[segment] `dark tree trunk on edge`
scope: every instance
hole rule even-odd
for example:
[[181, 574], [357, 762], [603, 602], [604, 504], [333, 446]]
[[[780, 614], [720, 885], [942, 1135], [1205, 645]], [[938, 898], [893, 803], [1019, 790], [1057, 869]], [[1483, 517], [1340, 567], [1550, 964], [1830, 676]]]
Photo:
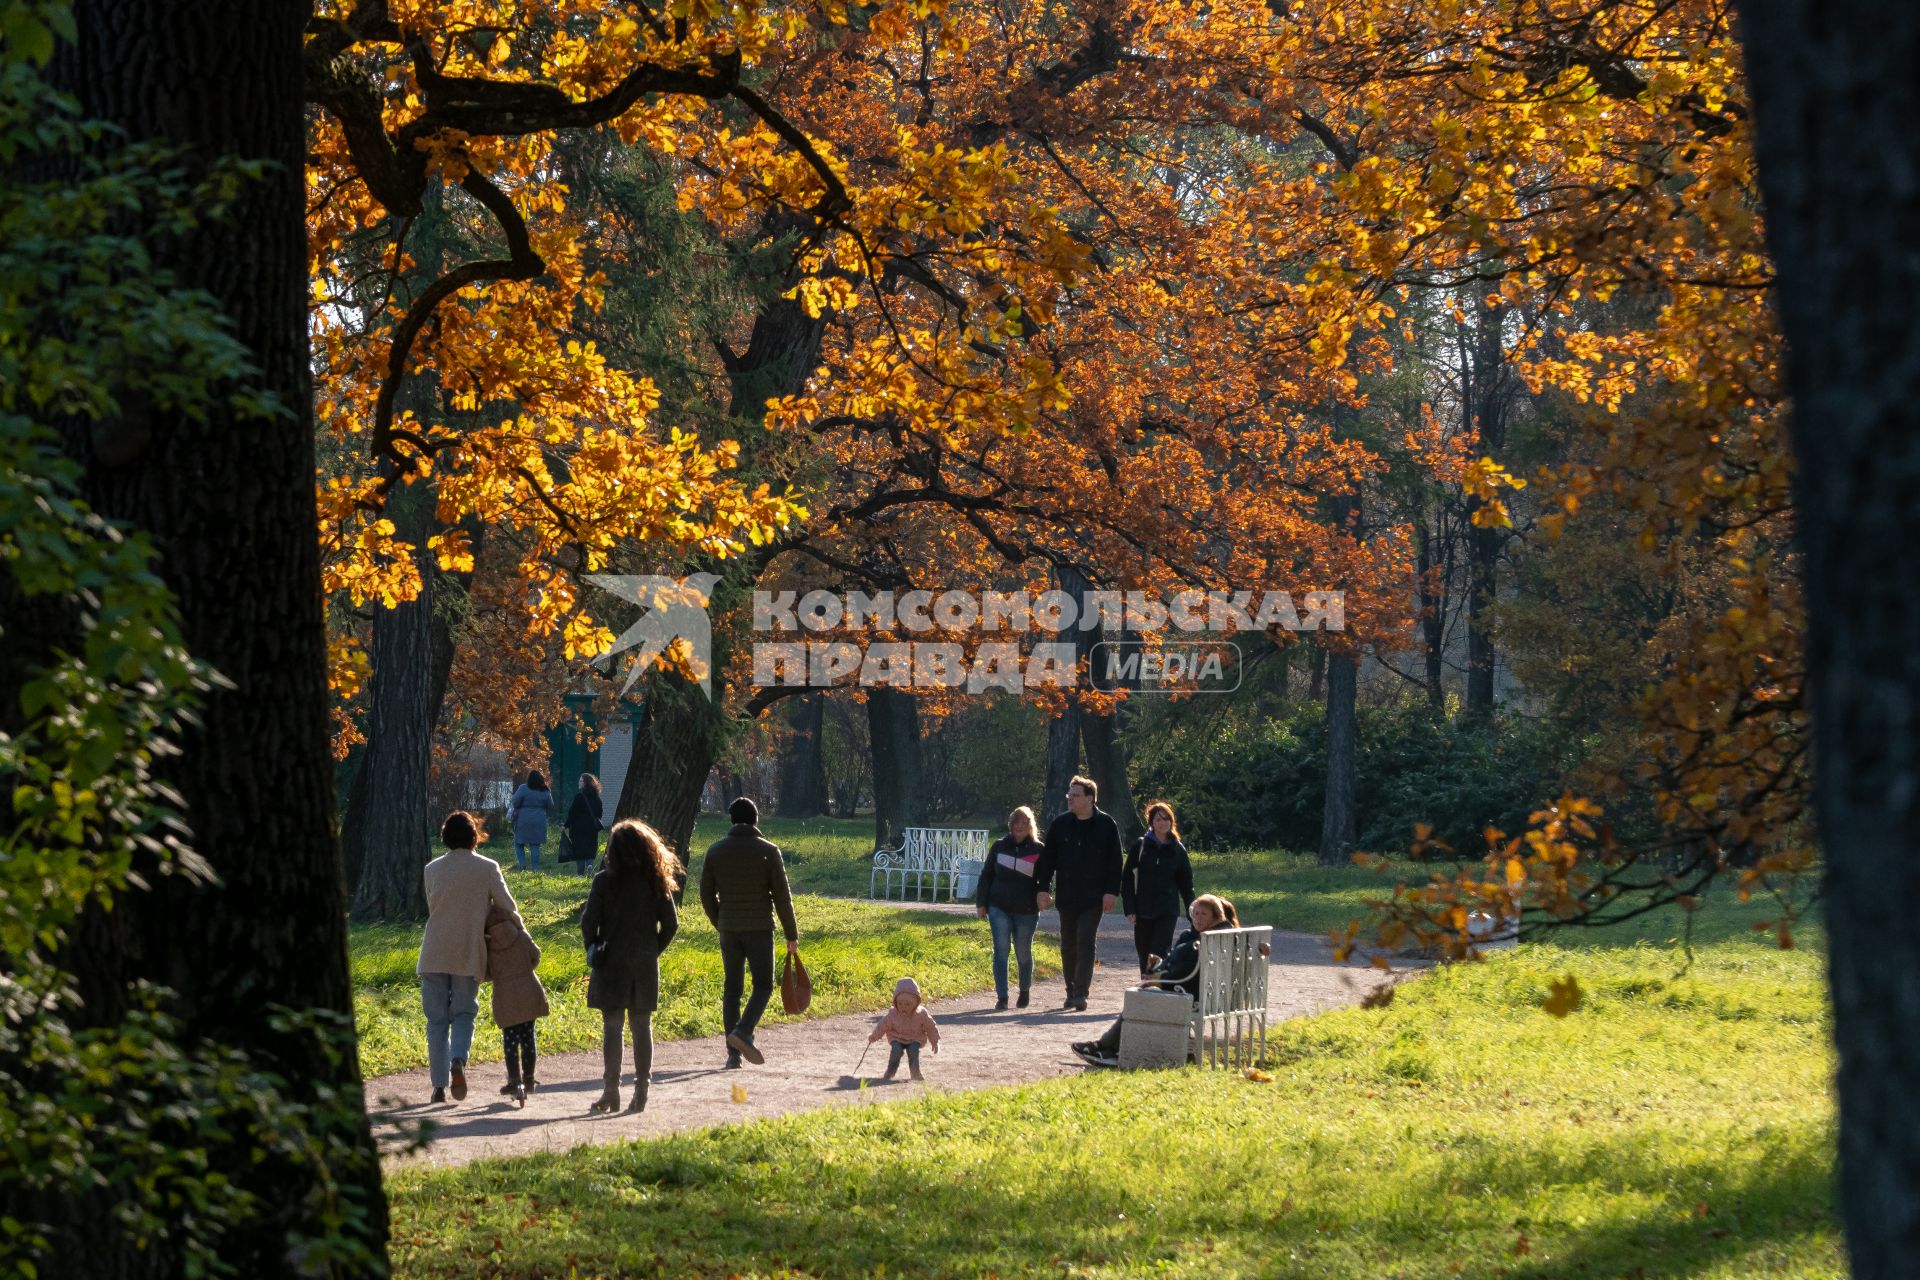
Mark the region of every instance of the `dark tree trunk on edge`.
[[1838, 1203], [1853, 1276], [1868, 1280], [1909, 1276], [1920, 1253], [1920, 941], [1911, 918], [1920, 883], [1920, 593], [1896, 558], [1920, 538], [1920, 361], [1913, 346], [1913, 301], [1920, 283], [1920, 141], [1911, 124], [1920, 107], [1911, 57], [1920, 44], [1920, 10], [1908, 4], [1846, 0], [1743, 0], [1747, 59], [1753, 83], [1758, 160], [1788, 351], [1799, 533], [1806, 589], [1818, 824], [1825, 855], [1824, 900], [1838, 1065]]
[[[144, 422], [152, 436], [132, 461], [116, 468], [87, 458], [86, 494], [101, 512], [148, 531], [160, 553], [158, 570], [176, 597], [187, 647], [233, 683], [206, 696], [201, 723], [165, 771], [184, 799], [195, 846], [219, 876], [219, 884], [195, 886], [168, 875], [117, 896], [112, 912], [92, 912], [83, 943], [65, 958], [87, 999], [84, 1017], [95, 1026], [118, 1022], [130, 983], [146, 979], [175, 991], [184, 1052], [195, 1057], [233, 1048], [287, 1081], [301, 1099], [332, 1090], [349, 1156], [318, 1170], [243, 1142], [207, 1145], [208, 1173], [247, 1186], [263, 1207], [255, 1220], [225, 1224], [224, 1260], [240, 1275], [284, 1275], [293, 1242], [359, 1232], [372, 1257], [363, 1268], [338, 1267], [333, 1276], [384, 1274], [387, 1209], [365, 1119], [356, 1046], [350, 1037], [327, 1053], [307, 1033], [275, 1030], [274, 1010], [321, 1011], [352, 1021], [345, 892], [336, 845], [314, 488], [315, 455], [308, 362], [301, 37], [310, 6], [285, 0], [180, 3], [176, 0], [84, 0], [77, 8], [80, 42], [59, 69], [87, 115], [116, 122], [135, 140], [158, 138], [203, 157], [238, 156], [269, 162], [266, 174], [243, 184], [230, 221], [198, 230], [161, 264], [218, 300], [284, 411], [272, 419], [244, 418], [221, 401], [204, 421], [154, 414]], [[174, 1275], [178, 1263], [163, 1247], [132, 1248], [98, 1212], [86, 1221], [70, 1274], [97, 1277]]]
[[792, 733], [783, 756], [778, 810], [779, 816], [797, 818], [814, 817], [826, 812], [828, 800], [822, 745], [825, 716], [825, 694], [815, 693], [793, 700], [789, 721]]
[[1323, 827], [1318, 855], [1321, 865], [1334, 866], [1347, 864], [1356, 845], [1355, 774], [1357, 659], [1346, 653], [1327, 654], [1327, 736], [1326, 741], [1327, 781], [1323, 813]]
[[914, 695], [888, 686], [868, 689], [867, 706], [874, 787], [876, 840], [881, 844], [896, 843], [904, 827], [925, 825], [925, 798], [918, 704]]

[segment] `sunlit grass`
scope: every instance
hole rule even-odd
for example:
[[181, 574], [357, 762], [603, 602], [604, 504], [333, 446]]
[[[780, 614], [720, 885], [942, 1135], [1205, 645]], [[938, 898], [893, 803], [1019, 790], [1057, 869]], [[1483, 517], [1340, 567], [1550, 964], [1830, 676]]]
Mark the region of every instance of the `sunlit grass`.
[[[395, 1259], [401, 1275], [1236, 1275], [1358, 1277], [1830, 1277], [1845, 1271], [1828, 1189], [1834, 1136], [1821, 956], [1776, 950], [1730, 921], [1685, 969], [1673, 949], [1586, 935], [1579, 950], [1534, 945], [1407, 984], [1385, 1010], [1349, 1010], [1286, 1024], [1275, 1038], [1268, 1084], [1216, 1072], [1100, 1073], [1035, 1086], [823, 1112], [635, 1144], [395, 1176]], [[1572, 972], [1588, 995], [1565, 1020], [1540, 1011], [1549, 982]]]

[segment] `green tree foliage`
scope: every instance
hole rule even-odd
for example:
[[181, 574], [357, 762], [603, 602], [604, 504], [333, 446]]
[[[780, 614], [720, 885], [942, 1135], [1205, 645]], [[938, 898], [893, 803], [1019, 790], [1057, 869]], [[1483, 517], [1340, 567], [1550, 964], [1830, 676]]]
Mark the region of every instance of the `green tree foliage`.
[[[1577, 753], [1546, 724], [1511, 715], [1489, 726], [1433, 717], [1419, 700], [1359, 710], [1355, 770], [1358, 848], [1373, 851], [1403, 849], [1421, 824], [1468, 857], [1484, 848], [1483, 828], [1521, 829], [1542, 795], [1553, 793]], [[1325, 709], [1312, 702], [1267, 719], [1251, 706], [1221, 702], [1220, 709], [1165, 707], [1144, 713], [1132, 736], [1137, 795], [1172, 802], [1189, 843], [1199, 848], [1317, 847], [1327, 779]]]

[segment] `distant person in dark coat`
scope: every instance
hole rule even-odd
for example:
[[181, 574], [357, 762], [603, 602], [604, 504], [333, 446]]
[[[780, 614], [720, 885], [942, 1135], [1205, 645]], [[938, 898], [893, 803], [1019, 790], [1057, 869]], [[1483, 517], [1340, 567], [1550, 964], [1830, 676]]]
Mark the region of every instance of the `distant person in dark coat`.
[[[723, 1014], [727, 1025], [728, 1069], [740, 1068], [742, 1058], [759, 1066], [765, 1057], [753, 1042], [753, 1033], [773, 990], [773, 917], [777, 912], [790, 956], [797, 953], [798, 932], [781, 850], [762, 836], [757, 826], [757, 808], [752, 800], [741, 796], [730, 805], [731, 831], [707, 850], [701, 871], [701, 906], [718, 933], [723, 964]], [[752, 987], [743, 1012], [740, 1004], [745, 971], [751, 969]]]
[[1120, 891], [1123, 854], [1119, 828], [1112, 816], [1096, 807], [1097, 783], [1080, 775], [1071, 780], [1067, 794], [1069, 808], [1049, 825], [1037, 871], [1039, 909], [1057, 905], [1060, 915], [1062, 966], [1066, 984], [1065, 1008], [1085, 1011], [1095, 963], [1098, 931], [1102, 914], [1112, 909]]
[[1025, 1008], [1029, 1005], [1033, 966], [1032, 939], [1038, 922], [1037, 867], [1044, 846], [1034, 837], [1035, 817], [1030, 807], [1020, 806], [1008, 818], [1008, 834], [990, 847], [978, 880], [976, 903], [979, 916], [990, 921], [992, 932], [992, 966], [997, 995], [996, 1010], [1008, 1008], [1009, 987], [1008, 954], [1010, 947], [1018, 958], [1018, 1007]]
[[1134, 927], [1136, 952], [1142, 976], [1149, 972], [1149, 958], [1168, 955], [1177, 924], [1195, 898], [1190, 855], [1181, 840], [1173, 810], [1165, 801], [1154, 801], [1144, 811], [1148, 830], [1130, 849], [1122, 874], [1122, 909]]
[[590, 875], [599, 853], [599, 834], [603, 827], [603, 798], [598, 780], [593, 774], [582, 774], [565, 822], [565, 827], [573, 858], [581, 875]]
[[518, 870], [538, 869], [540, 857], [546, 838], [553, 797], [541, 772], [534, 769], [516, 790], [509, 803], [508, 810], [515, 847], [516, 866]]
[[603, 1094], [589, 1109], [596, 1114], [618, 1110], [623, 1023], [631, 1025], [636, 1087], [627, 1111], [634, 1114], [646, 1108], [652, 1059], [651, 1016], [658, 1005], [659, 959], [679, 928], [673, 896], [679, 864], [657, 833], [644, 823], [629, 819], [616, 824], [609, 838], [606, 868], [595, 875], [580, 924], [592, 963], [586, 1003], [603, 1014]]

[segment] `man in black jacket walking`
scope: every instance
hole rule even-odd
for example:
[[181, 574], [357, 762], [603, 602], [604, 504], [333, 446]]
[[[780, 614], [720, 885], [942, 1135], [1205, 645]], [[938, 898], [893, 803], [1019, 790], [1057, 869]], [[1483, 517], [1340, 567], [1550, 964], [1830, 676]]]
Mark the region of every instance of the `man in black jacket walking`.
[[[728, 813], [733, 824], [727, 835], [709, 847], [703, 861], [700, 892], [703, 909], [718, 933], [723, 967], [723, 1010], [727, 1031], [727, 1068], [739, 1068], [742, 1056], [758, 1066], [765, 1058], [753, 1042], [753, 1033], [773, 990], [773, 917], [777, 912], [790, 956], [797, 951], [798, 932], [781, 850], [762, 836], [757, 826], [757, 806], [745, 796], [733, 801]], [[743, 1013], [740, 1006], [744, 971], [750, 968], [752, 987]]]
[[1039, 908], [1057, 905], [1060, 915], [1062, 967], [1067, 989], [1064, 1007], [1084, 1011], [1087, 1007], [1101, 916], [1112, 908], [1121, 887], [1123, 853], [1119, 828], [1112, 816], [1096, 807], [1097, 785], [1089, 778], [1077, 776], [1071, 780], [1067, 795], [1069, 809], [1051, 822], [1036, 872]]

